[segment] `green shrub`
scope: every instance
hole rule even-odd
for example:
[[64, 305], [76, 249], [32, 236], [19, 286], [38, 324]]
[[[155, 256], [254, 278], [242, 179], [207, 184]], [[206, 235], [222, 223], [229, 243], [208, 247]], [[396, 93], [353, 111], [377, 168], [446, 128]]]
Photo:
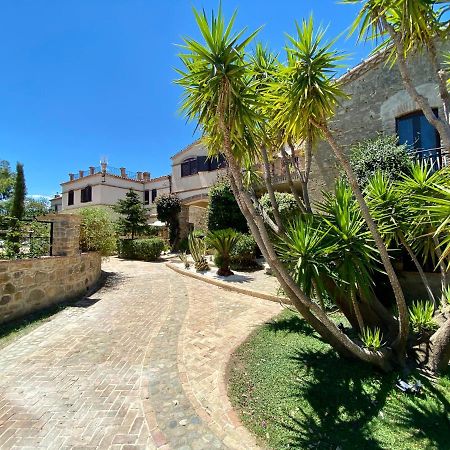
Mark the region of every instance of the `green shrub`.
[[[300, 210], [296, 201], [292, 193], [275, 192], [275, 196], [278, 206], [281, 218], [284, 222], [288, 222], [292, 220], [300, 214]], [[268, 194], [266, 192], [260, 199], [260, 203], [265, 212], [274, 220], [273, 211], [272, 205]]]
[[215, 231], [230, 228], [240, 232], [248, 232], [248, 228], [246, 220], [239, 208], [229, 182], [227, 179], [222, 179], [215, 184], [209, 191], [208, 222], [208, 231]]
[[103, 256], [110, 256], [116, 252], [116, 245], [117, 239], [115, 225], [109, 212], [102, 208], [93, 207], [81, 209], [78, 213], [81, 217], [80, 242], [80, 247], [83, 252], [92, 251], [97, 251]]
[[411, 162], [408, 152], [407, 145], [398, 145], [398, 138], [395, 136], [378, 135], [375, 139], [369, 139], [357, 144], [351, 148], [350, 164], [357, 178], [360, 185], [364, 187], [368, 181], [377, 171], [381, 171], [390, 181], [400, 179], [401, 175], [408, 172]]
[[164, 241], [160, 238], [151, 238], [147, 239], [138, 239], [134, 240], [130, 239], [123, 239], [119, 241], [119, 254], [120, 258], [147, 261], [156, 261], [160, 256], [165, 247]]
[[383, 336], [379, 328], [377, 327], [373, 330], [366, 326], [362, 331], [360, 336], [366, 348], [375, 351], [379, 350], [383, 344], [382, 340]]
[[157, 213], [158, 221], [166, 222], [169, 228], [169, 242], [172, 247], [176, 247], [179, 236], [179, 220], [178, 216], [181, 211], [181, 202], [178, 196], [174, 194], [164, 194], [157, 197], [156, 201]]
[[256, 260], [256, 256], [258, 249], [256, 242], [252, 235], [246, 234], [241, 234], [238, 241], [234, 247], [231, 253], [231, 268], [235, 270], [255, 269], [260, 267]]
[[230, 229], [218, 230], [209, 232], [205, 239], [208, 246], [215, 249], [215, 262], [218, 268], [218, 275], [228, 276], [232, 274], [230, 268], [231, 254], [241, 235], [234, 230], [229, 228]]
[[434, 313], [434, 306], [431, 301], [415, 301], [409, 310], [410, 321], [413, 329], [415, 332], [420, 333], [433, 330], [438, 327], [437, 323], [435, 322], [433, 317]]

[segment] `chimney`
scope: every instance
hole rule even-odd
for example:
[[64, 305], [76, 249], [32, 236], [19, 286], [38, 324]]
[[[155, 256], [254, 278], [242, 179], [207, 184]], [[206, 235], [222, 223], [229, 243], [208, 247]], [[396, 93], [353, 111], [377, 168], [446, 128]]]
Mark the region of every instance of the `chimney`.
[[142, 172], [138, 171], [136, 175], [137, 180], [141, 180], [140, 181], [142, 180], [142, 176], [143, 176]]
[[79, 170], [79, 178], [83, 178], [84, 174], [84, 171], [83, 170]]
[[123, 178], [126, 178], [127, 177], [126, 172], [126, 168], [122, 167], [120, 169], [120, 174], [122, 175], [119, 175]]
[[104, 160], [102, 160], [100, 164], [101, 164], [101, 169], [102, 173], [106, 173], [107, 169], [107, 162]]
[[75, 176], [73, 173], [69, 173], [69, 180], [72, 181], [74, 180], [74, 176]]
[[144, 172], [143, 173], [143, 177], [144, 181], [146, 181], [150, 180], [150, 172], [146, 172], [148, 171]]
[[90, 175], [94, 175], [95, 173], [95, 168], [94, 166], [90, 166], [89, 169], [89, 173]]

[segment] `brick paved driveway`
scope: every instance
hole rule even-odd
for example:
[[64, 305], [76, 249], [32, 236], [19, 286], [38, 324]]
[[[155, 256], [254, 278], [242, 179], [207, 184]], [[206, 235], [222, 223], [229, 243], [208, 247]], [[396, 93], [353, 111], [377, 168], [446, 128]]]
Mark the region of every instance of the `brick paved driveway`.
[[256, 447], [254, 440], [239, 423], [226, 397], [224, 379], [225, 367], [230, 351], [256, 326], [281, 310], [277, 304], [230, 292], [175, 273], [160, 263], [125, 262], [112, 258], [102, 268], [112, 274], [106, 286], [78, 306], [65, 309], [51, 320], [0, 351], [0, 448], [92, 448], [203, 449], [226, 448], [247, 449]]

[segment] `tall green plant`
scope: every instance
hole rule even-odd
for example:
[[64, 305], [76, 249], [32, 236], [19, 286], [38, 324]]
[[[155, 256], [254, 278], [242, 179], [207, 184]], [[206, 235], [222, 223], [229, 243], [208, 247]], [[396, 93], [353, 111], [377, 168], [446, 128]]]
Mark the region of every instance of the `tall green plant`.
[[130, 189], [126, 194], [124, 199], [120, 199], [113, 208], [120, 216], [117, 222], [120, 232], [125, 235], [131, 235], [131, 239], [133, 239], [137, 236], [145, 233], [148, 228], [148, 222], [147, 212], [143, 205], [142, 201], [139, 196], [134, 190]]
[[194, 266], [197, 271], [205, 271], [209, 270], [209, 266], [206, 257], [206, 244], [204, 238], [199, 237], [195, 232], [191, 232], [188, 237], [189, 250], [194, 261]]
[[82, 251], [97, 251], [103, 256], [112, 256], [116, 251], [117, 236], [114, 223], [109, 212], [103, 208], [95, 207], [91, 208], [84, 208], [79, 211], [81, 218], [80, 241], [80, 247]]
[[167, 223], [169, 227], [169, 238], [170, 244], [173, 248], [177, 245], [179, 236], [179, 219], [178, 217], [181, 210], [181, 202], [178, 196], [174, 194], [163, 194], [157, 198], [156, 202], [157, 210], [157, 214], [158, 220], [162, 221]]
[[23, 164], [17, 162], [16, 169], [16, 173], [14, 186], [12, 203], [11, 208], [10, 215], [15, 218], [19, 220], [23, 218], [25, 211], [25, 204], [26, 188], [24, 172], [23, 168]]
[[215, 261], [218, 267], [218, 271], [217, 274], [223, 276], [229, 276], [234, 273], [230, 270], [231, 255], [240, 238], [240, 234], [232, 229], [225, 229], [223, 230], [210, 231], [206, 237], [206, 242], [208, 246], [214, 248], [216, 252]]

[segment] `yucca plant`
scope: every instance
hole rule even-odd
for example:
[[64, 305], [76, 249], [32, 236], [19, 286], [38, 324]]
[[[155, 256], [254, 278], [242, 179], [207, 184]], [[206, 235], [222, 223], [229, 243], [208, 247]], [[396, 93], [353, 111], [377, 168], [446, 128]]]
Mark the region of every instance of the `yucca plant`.
[[182, 262], [184, 265], [185, 269], [189, 269], [190, 267], [190, 263], [188, 259], [188, 256], [186, 252], [183, 252], [179, 254], [179, 258]]
[[434, 306], [432, 302], [428, 301], [415, 301], [411, 307], [409, 308], [410, 322], [415, 332], [420, 333], [434, 330], [438, 327], [433, 317], [434, 311]]
[[223, 229], [225, 230], [210, 231], [206, 237], [206, 242], [208, 246], [214, 248], [216, 252], [214, 260], [218, 268], [217, 274], [221, 276], [229, 276], [234, 273], [230, 270], [231, 254], [233, 250], [240, 238], [239, 233], [232, 229]]
[[383, 343], [383, 336], [380, 329], [377, 326], [373, 331], [370, 327], [365, 327], [361, 332], [360, 337], [365, 347], [371, 350], [376, 351], [382, 347]]
[[197, 271], [205, 271], [209, 270], [209, 266], [206, 257], [206, 245], [204, 239], [201, 238], [195, 235], [195, 233], [190, 233], [188, 237], [188, 243], [190, 252], [192, 257], [194, 261], [194, 266]]

